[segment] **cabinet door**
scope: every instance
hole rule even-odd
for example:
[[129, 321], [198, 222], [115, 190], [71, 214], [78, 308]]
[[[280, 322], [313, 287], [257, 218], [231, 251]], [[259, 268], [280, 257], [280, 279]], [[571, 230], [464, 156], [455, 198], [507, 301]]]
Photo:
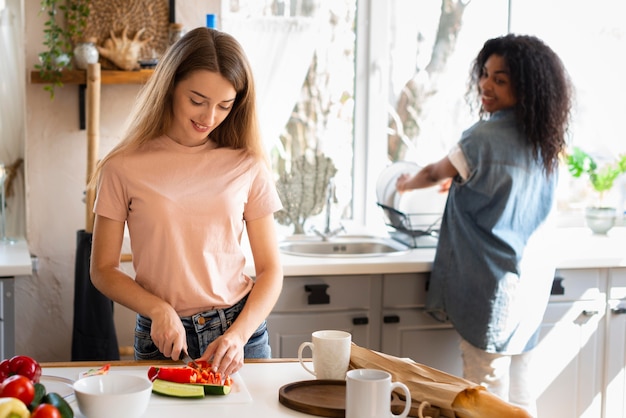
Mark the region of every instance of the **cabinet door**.
[[392, 310], [385, 309], [383, 313], [382, 338], [382, 352], [399, 357], [406, 357], [425, 365], [457, 376], [462, 377], [462, 360], [459, 346], [460, 337], [451, 325], [441, 323], [435, 320], [422, 309]]
[[541, 339], [534, 352], [535, 375], [538, 410], [539, 417], [562, 418], [596, 418], [601, 416], [602, 387], [601, 383], [604, 333], [603, 324], [605, 301], [600, 299], [588, 301], [550, 303], [547, 308], [541, 328]]
[[[370, 346], [372, 326], [369, 322], [368, 311], [350, 311], [346, 312], [330, 313], [324, 312], [313, 315], [309, 314], [287, 314], [273, 313], [267, 318], [268, 330], [270, 337], [270, 345], [272, 349], [272, 358], [297, 358], [299, 346], [304, 342], [308, 342], [312, 340], [311, 332], [327, 329], [343, 330], [352, 334], [352, 341], [359, 346], [366, 347]], [[311, 352], [305, 352], [306, 357], [310, 357]]]
[[607, 353], [605, 375], [605, 418], [626, 418], [626, 269], [614, 269], [610, 271], [609, 286], [609, 301], [607, 309], [608, 332], [607, 341]]

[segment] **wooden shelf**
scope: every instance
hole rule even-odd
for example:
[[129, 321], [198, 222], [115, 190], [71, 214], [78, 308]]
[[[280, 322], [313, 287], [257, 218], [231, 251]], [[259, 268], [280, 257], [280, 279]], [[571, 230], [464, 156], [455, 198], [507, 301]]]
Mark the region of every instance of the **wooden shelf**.
[[[143, 69], [135, 71], [105, 70], [100, 71], [100, 84], [106, 84], [110, 85], [119, 84], [145, 84], [154, 72], [154, 69]], [[79, 103], [79, 128], [82, 130], [86, 129], [86, 114], [85, 91], [87, 83], [87, 70], [62, 70], [61, 82], [65, 85], [71, 84], [78, 85]], [[31, 83], [36, 84], [49, 84], [50, 82], [42, 78], [39, 71], [31, 71], [30, 76]]]
[[[150, 77], [154, 71], [153, 69], [143, 69], [135, 71], [127, 71], [105, 70], [101, 71], [101, 84], [144, 84]], [[86, 84], [86, 70], [63, 70], [61, 81], [64, 84]], [[36, 84], [47, 84], [50, 82], [41, 78], [39, 71], [31, 71], [31, 83]]]

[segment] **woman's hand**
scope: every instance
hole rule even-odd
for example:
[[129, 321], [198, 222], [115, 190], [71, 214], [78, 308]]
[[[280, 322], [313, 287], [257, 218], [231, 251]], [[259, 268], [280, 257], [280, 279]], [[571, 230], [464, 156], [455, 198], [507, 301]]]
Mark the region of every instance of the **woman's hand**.
[[171, 306], [167, 305], [167, 307], [156, 313], [151, 313], [150, 317], [152, 322], [151, 327], [151, 337], [154, 343], [162, 354], [175, 360], [177, 360], [183, 357], [182, 353], [187, 351], [186, 333], [183, 325], [175, 310]]
[[399, 176], [396, 182], [396, 187], [397, 191], [401, 193], [412, 189], [410, 186], [410, 181], [412, 177], [410, 174], [404, 173]]
[[219, 372], [223, 375], [232, 375], [241, 369], [244, 363], [244, 346], [246, 341], [234, 332], [226, 332], [208, 345], [207, 349], [203, 354], [200, 359], [212, 363], [214, 371]]

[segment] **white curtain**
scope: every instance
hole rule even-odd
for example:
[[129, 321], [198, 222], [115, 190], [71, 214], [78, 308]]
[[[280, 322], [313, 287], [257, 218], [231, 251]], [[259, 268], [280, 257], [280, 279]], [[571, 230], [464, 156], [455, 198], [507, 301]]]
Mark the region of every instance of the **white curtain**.
[[312, 18], [296, 17], [270, 17], [248, 18], [222, 17], [222, 30], [231, 34], [241, 43], [249, 59], [255, 78], [261, 133], [268, 148], [276, 147], [280, 153], [284, 152], [279, 137], [288, 120], [292, 110], [300, 95], [301, 88], [312, 60], [320, 29]]
[[[25, 74], [20, 20], [19, 18], [20, 2], [15, 0], [4, 1], [0, 0], [0, 162], [8, 167], [24, 156], [24, 121], [25, 87], [23, 79]], [[6, 234], [10, 237], [25, 237], [25, 223], [24, 168], [22, 163], [12, 183], [12, 195], [6, 198]]]

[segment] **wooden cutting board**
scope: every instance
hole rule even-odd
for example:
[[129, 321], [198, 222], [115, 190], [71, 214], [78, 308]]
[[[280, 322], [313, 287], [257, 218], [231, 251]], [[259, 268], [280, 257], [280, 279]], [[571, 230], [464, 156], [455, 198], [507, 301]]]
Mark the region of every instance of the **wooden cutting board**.
[[[279, 402], [289, 408], [301, 412], [317, 416], [335, 418], [345, 418], [346, 382], [341, 380], [309, 380], [296, 382], [285, 385], [279, 389]], [[403, 411], [405, 402], [394, 393], [391, 402], [393, 414], [398, 414]], [[439, 418], [441, 411], [437, 408], [428, 407], [423, 410], [424, 416], [429, 416], [433, 418]], [[418, 417], [419, 404], [411, 406], [409, 417]]]

